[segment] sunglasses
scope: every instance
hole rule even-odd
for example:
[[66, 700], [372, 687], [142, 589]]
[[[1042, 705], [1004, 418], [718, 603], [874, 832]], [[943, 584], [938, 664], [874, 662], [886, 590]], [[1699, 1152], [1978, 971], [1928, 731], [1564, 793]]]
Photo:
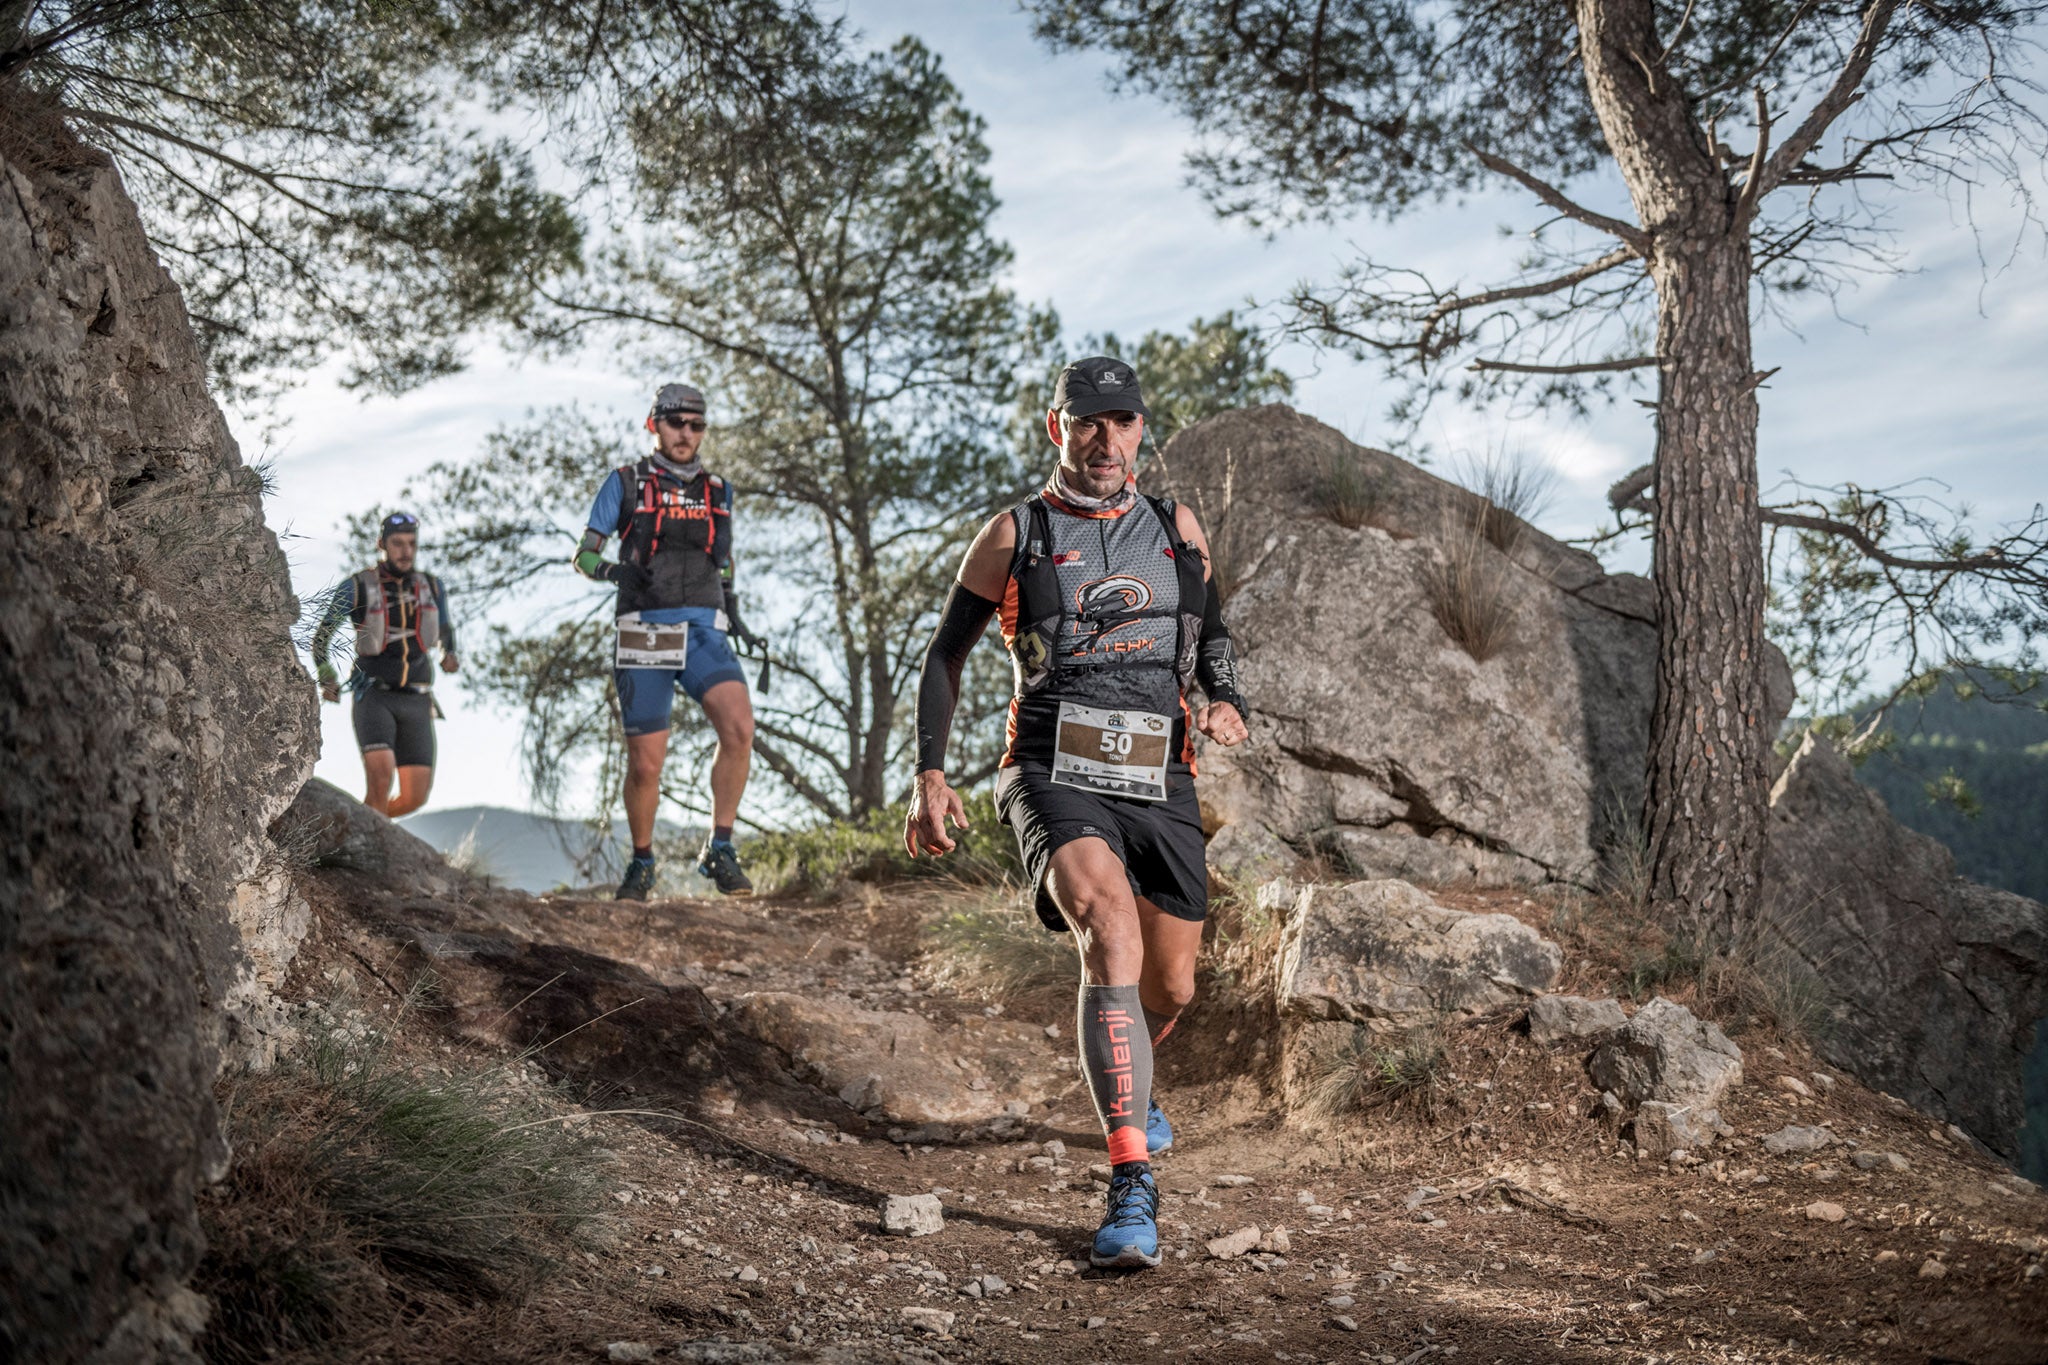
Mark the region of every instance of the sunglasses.
[[665, 426], [673, 430], [689, 432], [702, 432], [707, 429], [708, 423], [702, 418], [686, 418], [665, 415], [657, 419]]

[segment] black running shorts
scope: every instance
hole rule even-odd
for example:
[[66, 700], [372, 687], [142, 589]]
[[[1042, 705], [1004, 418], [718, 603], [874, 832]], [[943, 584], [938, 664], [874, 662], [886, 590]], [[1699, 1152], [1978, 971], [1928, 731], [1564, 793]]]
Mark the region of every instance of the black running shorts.
[[1044, 765], [1022, 764], [1000, 770], [995, 803], [999, 818], [1015, 832], [1029, 883], [1035, 890], [1037, 915], [1048, 928], [1065, 932], [1069, 927], [1046, 891], [1046, 877], [1053, 854], [1066, 843], [1085, 837], [1102, 838], [1124, 863], [1133, 891], [1174, 917], [1200, 923], [1207, 911], [1205, 841], [1192, 777], [1184, 773], [1169, 774], [1167, 799], [1154, 802], [1098, 794], [1052, 783]]
[[433, 766], [436, 757], [431, 695], [423, 692], [396, 691], [365, 685], [356, 693], [352, 715], [357, 740], [361, 751], [392, 750], [396, 766]]

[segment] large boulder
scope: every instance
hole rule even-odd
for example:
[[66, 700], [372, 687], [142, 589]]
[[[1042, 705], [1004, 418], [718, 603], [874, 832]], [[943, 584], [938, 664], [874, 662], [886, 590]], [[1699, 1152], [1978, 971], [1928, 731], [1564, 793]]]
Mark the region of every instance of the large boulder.
[[2023, 1114], [2021, 1071], [2039, 1019], [2048, 1014], [2048, 905], [1961, 879], [1946, 847], [1893, 821], [1878, 795], [1858, 783], [1846, 759], [1809, 734], [1772, 788], [1767, 875], [1769, 911], [1774, 929], [1823, 987], [1831, 1020], [1814, 1039], [1821, 1055], [1866, 1082], [1958, 1124], [2002, 1156], [2015, 1156]]
[[205, 366], [178, 290], [157, 262], [114, 170], [53, 127], [31, 163], [0, 156], [0, 606], [0, 747], [10, 766], [0, 789], [0, 1257], [0, 1357], [28, 1361], [184, 1359], [207, 1305], [182, 1287], [202, 1252], [195, 1192], [229, 1160], [211, 1090], [222, 1059], [258, 1055], [277, 1015], [265, 991], [304, 930], [264, 831], [307, 777], [317, 749], [316, 699], [290, 644], [297, 611], [284, 558], [262, 518], [260, 475], [246, 466], [206, 388]]
[[1561, 949], [1510, 915], [1473, 913], [1444, 908], [1415, 886], [1391, 879], [1336, 886], [1271, 883], [1260, 891], [1262, 901], [1285, 915], [1278, 969], [1278, 999], [1283, 1012], [1300, 1020], [1374, 1022], [1386, 1030], [1425, 1027], [1456, 1015], [1470, 1016], [1521, 1003], [1555, 983], [1562, 966]]
[[463, 879], [433, 846], [323, 779], [310, 779], [271, 828], [272, 839], [306, 864], [361, 873], [384, 885], [405, 886], [422, 895], [446, 895], [457, 889]]
[[[1656, 661], [1653, 590], [1642, 577], [1606, 574], [1592, 556], [1487, 510], [1478, 497], [1387, 453], [1356, 446], [1333, 429], [1279, 405], [1223, 414], [1178, 433], [1145, 476], [1148, 490], [1170, 493], [1197, 510], [1211, 540], [1255, 720], [1251, 744], [1203, 752], [1205, 823], [1213, 830], [1241, 822], [1260, 825], [1300, 851], [1332, 858], [1362, 876], [1489, 884], [1591, 880], [1615, 817], [1632, 818], [1640, 806]], [[1474, 659], [1441, 625], [1432, 583], [1457, 554], [1510, 614], [1505, 638], [1487, 659]], [[1775, 648], [1768, 653], [1774, 724], [1791, 706], [1790, 674]], [[1348, 510], [1331, 492], [1347, 483]]]

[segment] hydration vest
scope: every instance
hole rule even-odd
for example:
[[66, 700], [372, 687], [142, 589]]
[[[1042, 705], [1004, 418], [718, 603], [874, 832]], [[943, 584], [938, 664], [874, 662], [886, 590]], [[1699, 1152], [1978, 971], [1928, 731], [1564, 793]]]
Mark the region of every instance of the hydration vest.
[[616, 471], [622, 486], [617, 529], [620, 560], [644, 567], [651, 577], [646, 587], [637, 589], [621, 584], [614, 609], [621, 615], [647, 609], [683, 607], [721, 607], [724, 600], [723, 566], [730, 562], [732, 489], [725, 480], [707, 471], [684, 484], [663, 473], [650, 457]]
[[1141, 506], [1111, 517], [1057, 513], [1039, 493], [1012, 510], [1017, 539], [1002, 614], [1004, 639], [1012, 658], [1015, 687], [1011, 708], [1009, 757], [1049, 744], [1060, 701], [1096, 707], [1128, 707], [1176, 716], [1186, 758], [1184, 693], [1193, 682], [1208, 588], [1201, 551], [1179, 537], [1174, 501], [1140, 494]]
[[[387, 596], [384, 574], [375, 566], [354, 574], [356, 607], [362, 614], [356, 630], [356, 655], [359, 660], [380, 656], [393, 642], [416, 638], [423, 654], [430, 653], [440, 638], [439, 612], [430, 576], [416, 571], [409, 575], [411, 604], [404, 593]], [[397, 622], [390, 618], [395, 611]]]
[[[730, 536], [731, 490], [725, 480], [706, 471], [690, 484], [678, 484], [673, 478], [665, 477], [648, 456], [616, 471], [623, 487], [616, 533], [620, 539], [620, 557], [647, 567], [661, 549], [665, 534], [684, 534], [690, 523], [704, 523], [704, 553], [719, 560], [719, 517], [727, 519], [726, 537]], [[692, 484], [702, 483], [701, 492], [693, 493]]]

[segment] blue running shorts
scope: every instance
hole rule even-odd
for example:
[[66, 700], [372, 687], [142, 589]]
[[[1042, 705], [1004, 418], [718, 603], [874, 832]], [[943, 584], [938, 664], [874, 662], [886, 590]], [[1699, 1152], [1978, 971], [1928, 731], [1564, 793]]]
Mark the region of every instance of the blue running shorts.
[[691, 626], [684, 669], [639, 668], [614, 669], [614, 678], [620, 701], [624, 733], [629, 736], [665, 732], [671, 728], [671, 711], [678, 688], [700, 703], [708, 689], [725, 681], [744, 681], [744, 673], [728, 642], [727, 633], [715, 625], [721, 614], [717, 608], [684, 607], [642, 611], [642, 619], [663, 623], [686, 622]]

